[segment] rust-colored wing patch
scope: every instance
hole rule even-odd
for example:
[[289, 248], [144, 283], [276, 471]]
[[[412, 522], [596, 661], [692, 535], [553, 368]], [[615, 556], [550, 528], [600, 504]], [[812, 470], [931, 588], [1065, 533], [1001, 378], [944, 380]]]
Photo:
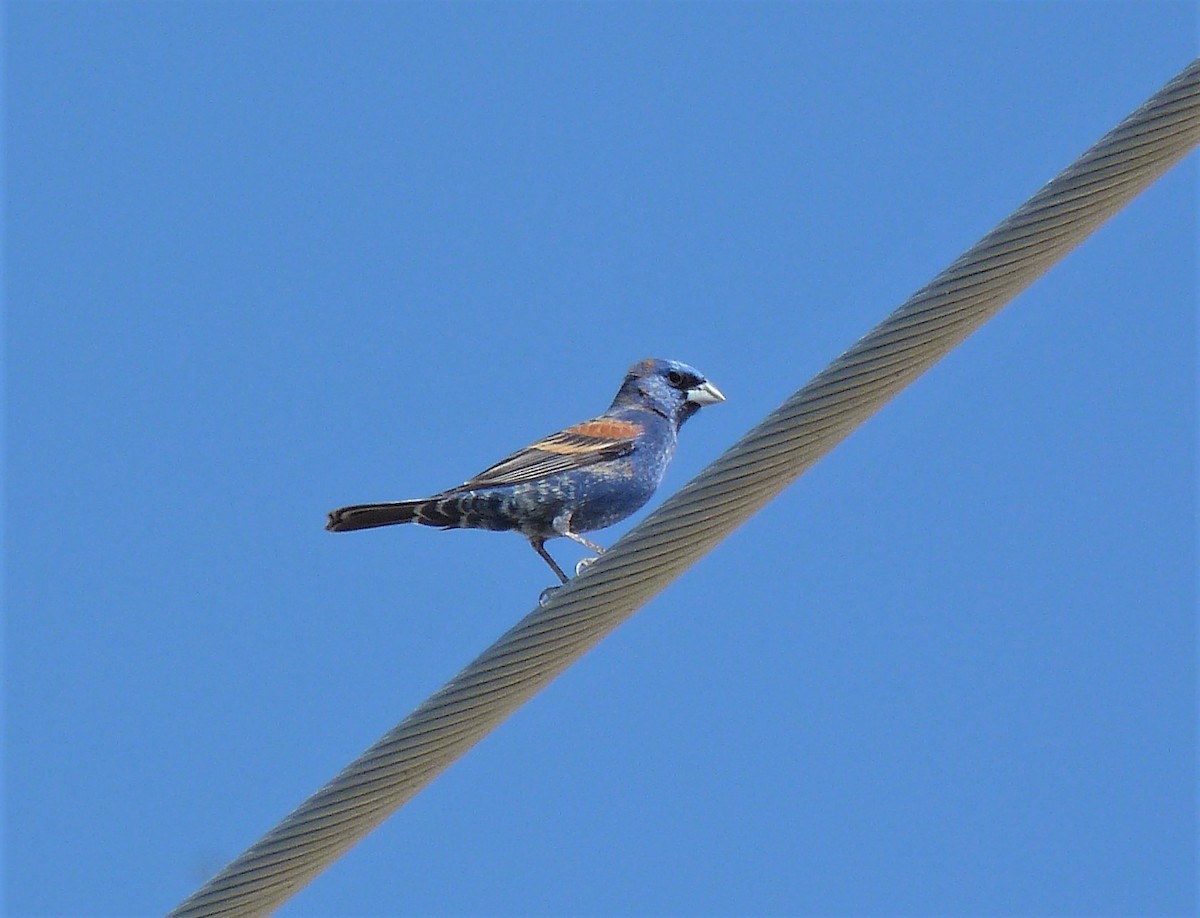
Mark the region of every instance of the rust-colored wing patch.
[[644, 430], [636, 423], [610, 418], [597, 418], [573, 426], [543, 439], [521, 450], [475, 476], [455, 490], [514, 484], [533, 481], [546, 476], [587, 467], [602, 461], [619, 457], [633, 450], [637, 436]]
[[608, 418], [597, 418], [567, 428], [561, 433], [597, 438], [615, 440], [635, 437], [642, 432], [641, 426], [632, 422]]

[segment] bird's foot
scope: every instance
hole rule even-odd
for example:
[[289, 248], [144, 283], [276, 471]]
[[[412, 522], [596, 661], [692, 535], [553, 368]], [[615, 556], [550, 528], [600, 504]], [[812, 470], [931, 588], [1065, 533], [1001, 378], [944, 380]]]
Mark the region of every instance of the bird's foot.
[[[539, 596], [539, 606], [544, 606], [551, 598], [555, 594], [562, 588], [562, 585], [554, 585], [544, 589]], [[576, 576], [600, 559], [597, 557], [589, 557], [581, 560], [576, 565], [575, 572]]]

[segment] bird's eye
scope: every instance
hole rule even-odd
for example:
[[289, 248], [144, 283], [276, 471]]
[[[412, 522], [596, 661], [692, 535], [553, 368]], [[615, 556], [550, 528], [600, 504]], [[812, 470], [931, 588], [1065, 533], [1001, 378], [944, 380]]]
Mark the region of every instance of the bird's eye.
[[684, 380], [683, 376], [679, 371], [671, 370], [667, 375], [667, 379], [671, 385], [676, 386], [682, 384]]

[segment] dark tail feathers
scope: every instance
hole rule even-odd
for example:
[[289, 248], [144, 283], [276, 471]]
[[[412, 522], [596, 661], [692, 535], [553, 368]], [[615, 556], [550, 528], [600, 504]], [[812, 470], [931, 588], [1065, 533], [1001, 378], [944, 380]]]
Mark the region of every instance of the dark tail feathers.
[[340, 508], [329, 513], [326, 529], [332, 532], [339, 532], [373, 528], [389, 525], [407, 523], [415, 520], [425, 499], [399, 502], [357, 505]]

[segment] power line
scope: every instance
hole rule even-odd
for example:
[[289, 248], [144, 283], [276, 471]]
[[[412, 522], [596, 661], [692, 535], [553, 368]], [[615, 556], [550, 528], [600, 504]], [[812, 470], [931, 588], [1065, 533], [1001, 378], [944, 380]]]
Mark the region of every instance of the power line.
[[510, 714], [765, 504], [890, 399], [977, 328], [1200, 142], [1200, 59], [1184, 71], [792, 397], [539, 609], [530, 613], [420, 707], [174, 911], [173, 916], [252, 915], [272, 911], [427, 784]]

